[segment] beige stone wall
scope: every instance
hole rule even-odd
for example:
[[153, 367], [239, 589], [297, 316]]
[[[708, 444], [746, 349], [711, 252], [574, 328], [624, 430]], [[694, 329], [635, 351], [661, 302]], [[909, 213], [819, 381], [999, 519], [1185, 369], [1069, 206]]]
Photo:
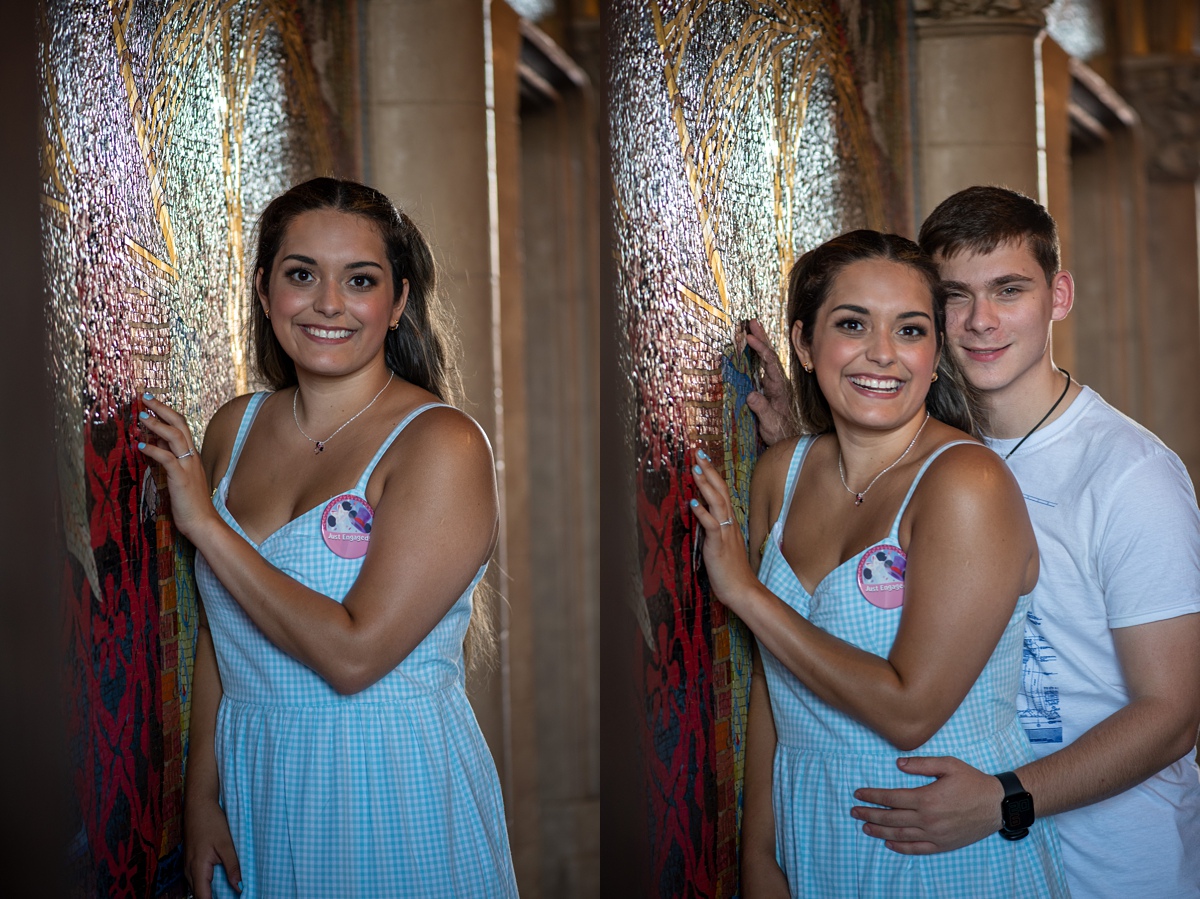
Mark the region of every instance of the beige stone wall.
[[[492, 438], [502, 499], [501, 540], [491, 574], [497, 595], [495, 618], [501, 630], [498, 670], [468, 684], [472, 702], [500, 772], [517, 880], [523, 897], [599, 895], [597, 457], [597, 224], [600, 208], [593, 193], [596, 136], [586, 77], [557, 46], [499, 0], [368, 0], [364, 7], [364, 177], [408, 210], [430, 239], [441, 268], [442, 288], [457, 317], [467, 407]], [[547, 100], [529, 105], [539, 90]]]

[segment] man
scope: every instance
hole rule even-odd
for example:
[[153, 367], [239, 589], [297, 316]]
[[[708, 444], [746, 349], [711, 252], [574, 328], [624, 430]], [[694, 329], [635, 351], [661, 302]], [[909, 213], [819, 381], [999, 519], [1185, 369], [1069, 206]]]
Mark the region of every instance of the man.
[[[1193, 759], [1200, 714], [1200, 519], [1193, 487], [1180, 460], [1155, 437], [1054, 366], [1050, 351], [1050, 327], [1070, 312], [1075, 294], [1072, 276], [1060, 269], [1056, 225], [1044, 208], [1026, 196], [1001, 188], [973, 187], [949, 197], [925, 220], [918, 242], [934, 257], [948, 286], [947, 345], [989, 406], [988, 444], [1007, 460], [1025, 494], [1043, 562], [1027, 620], [1019, 714], [1037, 759], [1002, 780], [953, 758], [902, 758], [900, 769], [934, 782], [904, 790], [859, 789], [851, 814], [864, 822], [863, 831], [901, 854], [944, 852], [983, 839], [1018, 838], [1025, 790], [1038, 817], [1053, 815], [1060, 832], [1069, 884], [1076, 897], [1200, 897], [1200, 773]], [[785, 432], [783, 372], [759, 325], [749, 341], [767, 362], [764, 394], [750, 399], [770, 443]], [[1002, 803], [1012, 819], [1000, 835]]]

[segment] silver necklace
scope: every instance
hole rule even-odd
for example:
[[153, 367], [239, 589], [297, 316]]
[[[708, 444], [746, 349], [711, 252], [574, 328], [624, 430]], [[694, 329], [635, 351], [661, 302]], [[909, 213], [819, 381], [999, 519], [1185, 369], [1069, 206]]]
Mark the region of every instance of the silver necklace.
[[930, 417], [928, 410], [926, 416], [916, 434], [908, 446], [896, 460], [881, 471], [874, 477], [863, 491], [857, 492], [851, 489], [846, 482], [842, 454], [839, 447], [838, 466], [842, 484], [846, 491], [855, 496], [855, 505], [860, 506], [863, 502], [866, 494], [874, 484], [881, 477], [901, 462], [909, 453], [919, 438]]
[[326, 444], [342, 430], [357, 418], [369, 409], [390, 384], [394, 376], [394, 372], [390, 372], [388, 380], [385, 384], [366, 406], [340, 426], [328, 437], [323, 440], [317, 440], [308, 435], [300, 425], [297, 412], [297, 402], [299, 390], [298, 385], [293, 398], [293, 418], [298, 429], [305, 438], [315, 445], [314, 455], [322, 453]]

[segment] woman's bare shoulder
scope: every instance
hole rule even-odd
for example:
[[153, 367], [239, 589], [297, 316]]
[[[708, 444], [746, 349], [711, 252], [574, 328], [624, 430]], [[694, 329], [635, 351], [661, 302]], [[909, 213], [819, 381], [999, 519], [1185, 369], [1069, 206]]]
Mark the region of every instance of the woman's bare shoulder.
[[994, 451], [980, 443], [973, 441], [946, 447], [930, 465], [919, 486], [913, 500], [934, 504], [944, 513], [952, 513], [969, 518], [980, 517], [984, 518], [993, 517], [1007, 510], [1024, 512], [1024, 502], [1018, 485], [1008, 466]]
[[442, 477], [454, 478], [476, 476], [495, 479], [495, 466], [490, 440], [479, 424], [470, 416], [454, 407], [438, 406], [423, 411], [409, 422], [385, 454], [381, 463], [388, 471], [388, 478], [399, 475], [421, 478]]
[[761, 473], [761, 479], [772, 482], [785, 475], [792, 459], [797, 445], [803, 437], [789, 437], [769, 447], [761, 454], [756, 463], [753, 478], [759, 478]]
[[243, 394], [227, 402], [215, 412], [205, 428], [201, 454], [211, 480], [215, 480], [215, 476], [219, 477], [218, 470], [222, 473], [229, 460], [240, 424], [253, 394]]
[[215, 449], [232, 446], [241, 422], [250, 401], [254, 394], [242, 394], [222, 405], [213, 415], [205, 428], [204, 449], [206, 453], [210, 451], [210, 445]]

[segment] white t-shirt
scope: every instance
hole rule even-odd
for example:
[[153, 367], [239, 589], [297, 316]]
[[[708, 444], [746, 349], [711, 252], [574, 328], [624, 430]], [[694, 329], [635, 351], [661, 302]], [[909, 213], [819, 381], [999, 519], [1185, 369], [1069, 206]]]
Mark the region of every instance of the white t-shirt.
[[[1193, 487], [1181, 460], [1154, 435], [1107, 404], [1098, 394], [1086, 387], [1058, 420], [1033, 434], [1008, 461], [1025, 496], [1041, 555], [1040, 573], [1026, 627], [1019, 715], [1038, 757], [1055, 752], [1127, 704], [1128, 698], [1110, 631], [1200, 611], [1200, 517]], [[1200, 897], [1200, 774], [1192, 753], [1132, 789], [1110, 799], [1057, 815], [1069, 884], [1076, 899], [1128, 899]], [[1002, 457], [1014, 448], [1018, 439], [987, 441]]]

